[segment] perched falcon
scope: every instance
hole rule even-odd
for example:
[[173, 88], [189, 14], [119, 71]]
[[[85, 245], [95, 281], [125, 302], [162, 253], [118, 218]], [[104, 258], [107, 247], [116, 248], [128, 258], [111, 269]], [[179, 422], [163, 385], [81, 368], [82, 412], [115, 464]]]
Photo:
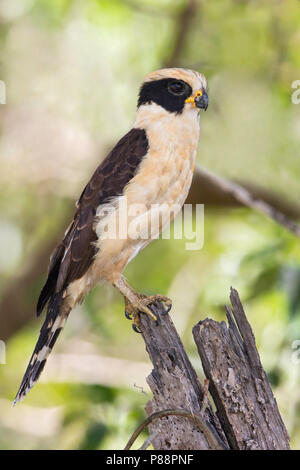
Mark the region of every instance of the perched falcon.
[[[182, 208], [189, 190], [193, 173], [199, 136], [199, 109], [206, 109], [208, 105], [207, 84], [204, 76], [195, 71], [177, 68], [157, 70], [146, 77], [140, 88], [135, 122], [132, 128], [117, 144], [96, 170], [79, 198], [73, 221], [68, 228], [62, 241], [54, 251], [51, 257], [47, 280], [40, 294], [37, 305], [37, 316], [47, 307], [47, 313], [38, 340], [16, 397], [14, 403], [23, 399], [38, 379], [45, 365], [47, 359], [71, 311], [95, 285], [102, 281], [107, 281], [116, 287], [124, 297], [127, 316], [132, 317], [134, 324], [138, 325], [139, 312], [143, 312], [156, 319], [149, 306], [157, 301], [164, 302], [167, 308], [171, 306], [171, 300], [161, 295], [148, 297], [137, 293], [131, 288], [122, 275], [123, 270], [132, 258], [155, 237], [140, 237], [131, 237], [126, 231], [126, 236], [108, 237], [103, 227], [113, 216], [118, 220], [134, 221], [137, 216], [141, 224], [149, 225], [149, 213], [153, 205]], [[143, 203], [144, 214], [130, 215], [130, 207]], [[102, 211], [108, 204], [113, 209], [109, 211]], [[159, 233], [164, 227], [162, 222], [157, 229]]]

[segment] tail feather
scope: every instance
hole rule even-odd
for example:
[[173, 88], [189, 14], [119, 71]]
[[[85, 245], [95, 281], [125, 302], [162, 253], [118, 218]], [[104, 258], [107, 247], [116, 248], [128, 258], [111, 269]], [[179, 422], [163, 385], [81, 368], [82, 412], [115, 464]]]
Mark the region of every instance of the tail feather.
[[40, 334], [34, 350], [28, 365], [18, 392], [13, 403], [15, 405], [18, 401], [22, 401], [33, 386], [37, 381], [46, 363], [48, 357], [65, 323], [71, 308], [67, 308], [64, 304], [64, 300], [62, 296], [62, 292], [56, 294], [50, 302], [45, 320], [40, 331]]
[[51, 297], [55, 296], [55, 292], [57, 280], [59, 274], [60, 266], [64, 253], [64, 249], [62, 245], [59, 245], [51, 256], [49, 271], [47, 281], [43, 287], [38, 300], [37, 307], [37, 311], [36, 313], [39, 317]]

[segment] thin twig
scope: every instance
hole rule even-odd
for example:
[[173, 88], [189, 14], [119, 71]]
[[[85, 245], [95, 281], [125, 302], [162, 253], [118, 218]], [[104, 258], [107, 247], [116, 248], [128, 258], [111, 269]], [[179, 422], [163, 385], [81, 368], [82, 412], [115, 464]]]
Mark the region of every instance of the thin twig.
[[159, 411], [152, 414], [143, 421], [136, 429], [130, 438], [124, 449], [125, 450], [129, 450], [137, 438], [144, 429], [152, 422], [158, 419], [163, 418], [167, 416], [182, 416], [194, 422], [198, 426], [205, 436], [212, 449], [217, 450], [226, 450], [226, 448], [216, 437], [212, 432], [204, 420], [202, 416], [191, 413], [185, 410], [179, 409], [168, 409]]
[[146, 450], [150, 445], [151, 444], [152, 444], [153, 439], [157, 436], [158, 432], [158, 430], [157, 430], [152, 433], [151, 434], [145, 441], [141, 447], [140, 446], [139, 450]]

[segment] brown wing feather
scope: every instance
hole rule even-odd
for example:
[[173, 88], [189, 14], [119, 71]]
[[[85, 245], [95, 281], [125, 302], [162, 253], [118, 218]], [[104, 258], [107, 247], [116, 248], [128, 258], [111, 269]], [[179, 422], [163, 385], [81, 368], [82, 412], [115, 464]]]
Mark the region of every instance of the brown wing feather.
[[97, 208], [111, 198], [122, 194], [124, 187], [134, 177], [143, 158], [148, 150], [148, 143], [146, 132], [141, 129], [133, 129], [123, 137], [96, 170], [79, 198], [73, 221], [62, 242], [55, 250], [51, 258], [48, 277], [39, 297], [36, 314], [40, 314], [50, 298], [57, 292], [62, 291], [71, 282], [83, 276], [91, 264], [96, 253], [97, 249], [94, 243], [98, 238], [94, 230], [94, 220]]

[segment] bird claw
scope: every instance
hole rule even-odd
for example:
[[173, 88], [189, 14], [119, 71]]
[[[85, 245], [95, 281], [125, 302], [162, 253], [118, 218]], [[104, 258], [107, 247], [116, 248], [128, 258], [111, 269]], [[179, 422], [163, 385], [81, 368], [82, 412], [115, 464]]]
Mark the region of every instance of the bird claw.
[[149, 300], [149, 304], [153, 304], [160, 303], [163, 305], [164, 309], [163, 315], [164, 314], [168, 314], [172, 307], [172, 301], [168, 297], [157, 294], [159, 295], [155, 295], [148, 298]]
[[141, 330], [139, 329], [135, 323], [132, 323], [132, 328], [134, 331], [135, 332], [141, 334]]
[[151, 309], [151, 305], [154, 305], [158, 303], [162, 304], [164, 308], [163, 314], [167, 314], [170, 310], [172, 306], [172, 301], [167, 297], [159, 294], [152, 296], [148, 296], [141, 294], [136, 294], [136, 298], [130, 301], [125, 296], [125, 317], [133, 322], [132, 325], [133, 330], [138, 333], [141, 333], [139, 326], [140, 322], [139, 315], [141, 313], [145, 313], [155, 322], [155, 326], [158, 326], [158, 322], [157, 317]]
[[167, 306], [165, 309], [164, 314], [168, 314], [170, 311], [172, 307], [172, 303], [168, 305]]
[[132, 320], [132, 314], [126, 310], [125, 311], [125, 316], [128, 320]]

